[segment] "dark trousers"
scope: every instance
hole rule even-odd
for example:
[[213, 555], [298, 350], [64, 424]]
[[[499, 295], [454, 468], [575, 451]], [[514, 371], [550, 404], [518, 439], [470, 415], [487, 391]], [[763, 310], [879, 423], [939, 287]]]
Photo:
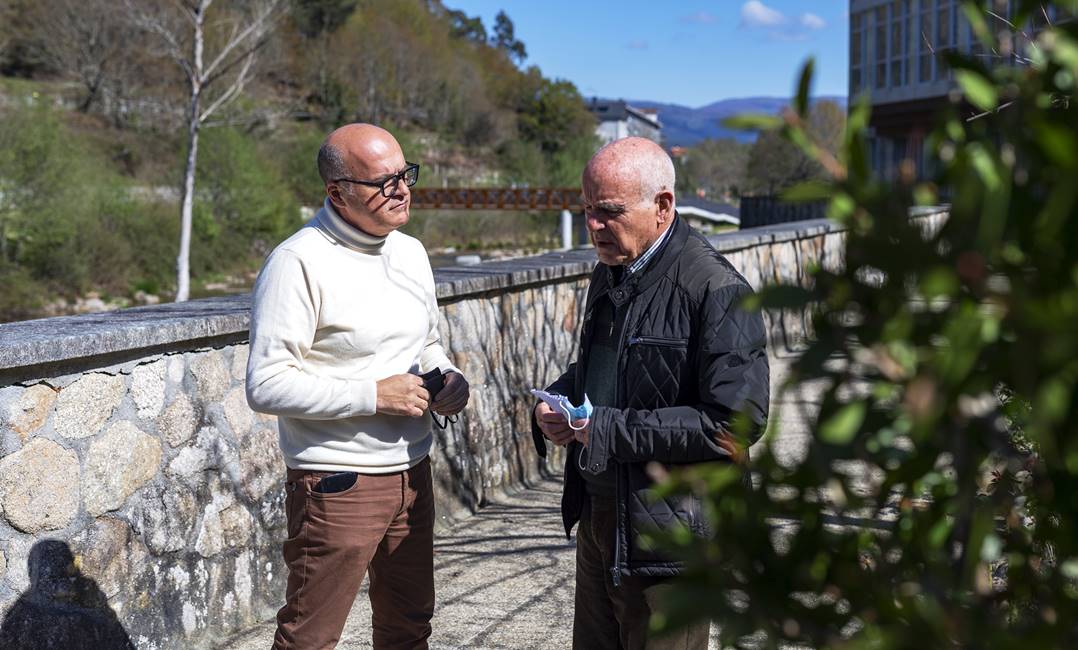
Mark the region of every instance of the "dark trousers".
[[661, 638], [648, 638], [649, 618], [662, 591], [670, 588], [668, 581], [660, 578], [622, 576], [620, 586], [614, 586], [610, 570], [614, 563], [616, 505], [613, 498], [590, 497], [585, 503], [577, 534], [575, 610], [573, 630], [573, 648], [579, 650], [698, 650], [707, 650], [710, 622], [704, 621]]
[[375, 649], [426, 649], [434, 607], [433, 554], [434, 508], [430, 462], [428, 458], [407, 471], [381, 475], [360, 474], [351, 489], [327, 494], [312, 491], [321, 478], [333, 473], [288, 470], [286, 504], [289, 536], [283, 550], [288, 572], [286, 604], [277, 614], [278, 625], [273, 647], [278, 650], [311, 650], [335, 647], [368, 567], [370, 574], [370, 597], [372, 608], [373, 642]]

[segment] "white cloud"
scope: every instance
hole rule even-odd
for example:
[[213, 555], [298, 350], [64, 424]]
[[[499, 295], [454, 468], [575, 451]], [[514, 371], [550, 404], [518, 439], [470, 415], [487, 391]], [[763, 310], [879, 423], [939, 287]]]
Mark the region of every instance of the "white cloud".
[[649, 46], [648, 42], [643, 40], [633, 40], [627, 44], [627, 48], [633, 50], [648, 50]]
[[719, 19], [714, 14], [704, 11], [700, 11], [700, 12], [682, 17], [682, 22], [696, 24], [715, 24]]
[[786, 21], [785, 16], [780, 12], [764, 5], [760, 0], [750, 0], [742, 5], [741, 12], [741, 23], [746, 26], [753, 27], [773, 27], [781, 25]]
[[817, 30], [825, 28], [828, 24], [820, 17], [811, 13], [805, 13], [800, 18], [801, 25], [808, 29]]

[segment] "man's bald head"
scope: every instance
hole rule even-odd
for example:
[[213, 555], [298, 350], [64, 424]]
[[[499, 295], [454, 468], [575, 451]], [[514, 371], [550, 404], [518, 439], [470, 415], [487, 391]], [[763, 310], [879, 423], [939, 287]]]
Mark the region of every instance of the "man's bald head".
[[586, 166], [583, 174], [585, 178], [597, 183], [623, 183], [639, 192], [638, 196], [640, 200], [651, 200], [662, 191], [673, 192], [676, 180], [674, 164], [668, 154], [654, 141], [639, 137], [629, 137], [611, 142], [600, 149], [590, 160]]
[[366, 170], [362, 169], [366, 160], [377, 159], [394, 150], [400, 151], [400, 147], [395, 138], [386, 130], [371, 124], [355, 123], [343, 126], [335, 130], [328, 135], [320, 148], [317, 161], [319, 173], [324, 183], [329, 183], [337, 179], [353, 177], [363, 174]]
[[654, 142], [643, 138], [634, 137], [615, 141], [603, 147], [591, 159], [585, 168], [582, 179], [582, 191], [585, 207], [586, 224], [600, 261], [611, 266], [627, 265], [639, 258], [666, 230], [674, 220], [674, 191], [675, 176], [673, 164], [668, 155]]

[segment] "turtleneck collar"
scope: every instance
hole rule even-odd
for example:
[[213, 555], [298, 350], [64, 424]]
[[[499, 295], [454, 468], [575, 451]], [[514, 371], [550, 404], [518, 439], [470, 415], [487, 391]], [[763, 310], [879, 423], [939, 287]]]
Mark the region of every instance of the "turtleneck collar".
[[343, 245], [356, 251], [371, 254], [380, 254], [386, 240], [385, 236], [376, 236], [369, 234], [345, 221], [335, 210], [327, 197], [322, 208], [316, 217], [319, 227], [333, 238]]

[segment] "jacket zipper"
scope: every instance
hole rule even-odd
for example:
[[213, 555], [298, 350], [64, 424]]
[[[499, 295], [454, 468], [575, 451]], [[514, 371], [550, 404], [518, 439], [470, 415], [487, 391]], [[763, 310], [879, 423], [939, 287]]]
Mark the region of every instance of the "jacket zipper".
[[[622, 489], [621, 485], [622, 475], [620, 464], [615, 464], [615, 524], [613, 564], [610, 570], [614, 587], [621, 587], [620, 559], [620, 518], [616, 516], [622, 504], [621, 493]], [[623, 373], [624, 361], [624, 350], [627, 344], [632, 346], [633, 337], [626, 337], [631, 309], [633, 303], [631, 300], [626, 306], [627, 311], [622, 326], [622, 331], [619, 341], [617, 357], [618, 361], [618, 371], [615, 378], [615, 399], [617, 404], [623, 404], [621, 393], [622, 387], [621, 377]], [[617, 318], [615, 309], [614, 319]]]
[[627, 344], [630, 346], [640, 344], [664, 347], [682, 348], [687, 347], [688, 341], [684, 339], [675, 339], [658, 337], [642, 336], [635, 336], [628, 339]]

